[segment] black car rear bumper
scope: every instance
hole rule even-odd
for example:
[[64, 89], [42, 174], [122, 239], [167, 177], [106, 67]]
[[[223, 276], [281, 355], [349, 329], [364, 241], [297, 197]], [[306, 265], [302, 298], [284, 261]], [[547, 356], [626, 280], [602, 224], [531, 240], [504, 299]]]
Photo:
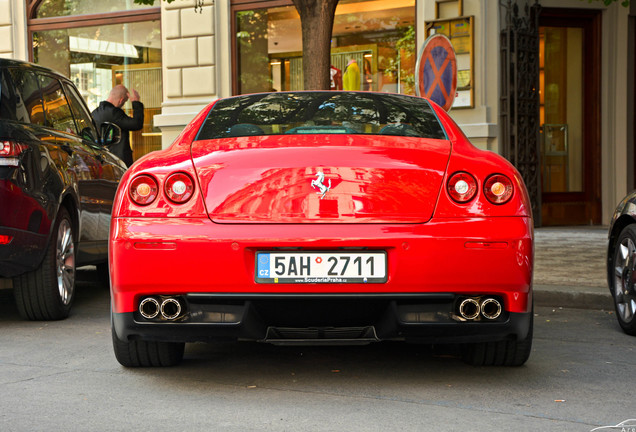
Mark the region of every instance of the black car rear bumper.
[[0, 277], [12, 277], [36, 269], [42, 261], [47, 245], [48, 240], [47, 235], [39, 234], [33, 232], [8, 228], [6, 227], [0, 227], [0, 235], [12, 237], [10, 243], [6, 244], [0, 244]]
[[396, 295], [321, 296], [301, 297], [286, 296], [220, 297], [204, 294], [184, 296], [182, 301], [188, 313], [173, 321], [167, 321], [160, 316], [150, 320], [143, 318], [139, 312], [125, 313], [112, 313], [113, 324], [117, 337], [122, 340], [136, 339], [173, 342], [208, 342], [222, 340], [248, 340], [284, 344], [302, 343], [313, 344], [336, 343], [360, 343], [384, 340], [392, 340], [421, 343], [459, 343], [525, 339], [532, 322], [532, 313], [514, 313], [504, 312], [500, 318], [492, 321], [480, 320], [469, 322], [457, 317], [454, 313], [459, 296], [444, 294]]

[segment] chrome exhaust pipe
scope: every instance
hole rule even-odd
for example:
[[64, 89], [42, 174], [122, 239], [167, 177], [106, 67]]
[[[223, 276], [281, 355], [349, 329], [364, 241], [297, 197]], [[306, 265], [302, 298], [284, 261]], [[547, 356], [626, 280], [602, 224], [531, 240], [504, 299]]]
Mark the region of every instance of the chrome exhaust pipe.
[[163, 317], [167, 320], [173, 320], [177, 318], [181, 313], [181, 305], [179, 301], [173, 298], [168, 298], [162, 302], [160, 310]]
[[467, 320], [473, 320], [478, 317], [480, 312], [480, 308], [479, 304], [476, 299], [471, 298], [467, 298], [461, 302], [459, 308], [459, 312], [462, 317]]
[[160, 309], [160, 304], [155, 298], [151, 297], [147, 297], [141, 301], [139, 307], [139, 311], [142, 316], [147, 319], [152, 319], [158, 316]]
[[481, 304], [481, 314], [487, 319], [492, 320], [496, 319], [501, 315], [502, 311], [502, 307], [501, 303], [497, 300], [493, 298], [486, 298]]

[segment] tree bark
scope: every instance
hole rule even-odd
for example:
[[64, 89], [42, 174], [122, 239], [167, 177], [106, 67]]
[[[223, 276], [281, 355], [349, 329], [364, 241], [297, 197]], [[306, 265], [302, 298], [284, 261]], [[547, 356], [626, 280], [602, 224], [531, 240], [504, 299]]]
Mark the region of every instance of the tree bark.
[[338, 0], [292, 0], [300, 16], [302, 33], [304, 90], [329, 90], [330, 86], [331, 40], [335, 11]]

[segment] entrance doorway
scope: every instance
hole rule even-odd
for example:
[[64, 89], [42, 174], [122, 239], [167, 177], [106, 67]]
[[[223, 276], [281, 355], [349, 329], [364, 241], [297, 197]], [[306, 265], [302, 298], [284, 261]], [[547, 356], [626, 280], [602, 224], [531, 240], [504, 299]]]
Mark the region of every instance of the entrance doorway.
[[540, 18], [540, 108], [542, 195], [542, 225], [568, 225], [601, 224], [601, 219], [600, 102], [600, 11], [590, 11], [555, 9], [543, 9]]

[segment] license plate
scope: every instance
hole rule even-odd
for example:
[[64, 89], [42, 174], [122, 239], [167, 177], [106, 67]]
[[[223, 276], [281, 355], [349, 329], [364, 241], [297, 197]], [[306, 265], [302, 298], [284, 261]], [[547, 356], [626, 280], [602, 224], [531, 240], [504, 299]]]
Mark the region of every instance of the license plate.
[[340, 283], [385, 283], [387, 279], [387, 257], [386, 252], [339, 252], [330, 251], [326, 252], [257, 252], [255, 279], [256, 283]]

